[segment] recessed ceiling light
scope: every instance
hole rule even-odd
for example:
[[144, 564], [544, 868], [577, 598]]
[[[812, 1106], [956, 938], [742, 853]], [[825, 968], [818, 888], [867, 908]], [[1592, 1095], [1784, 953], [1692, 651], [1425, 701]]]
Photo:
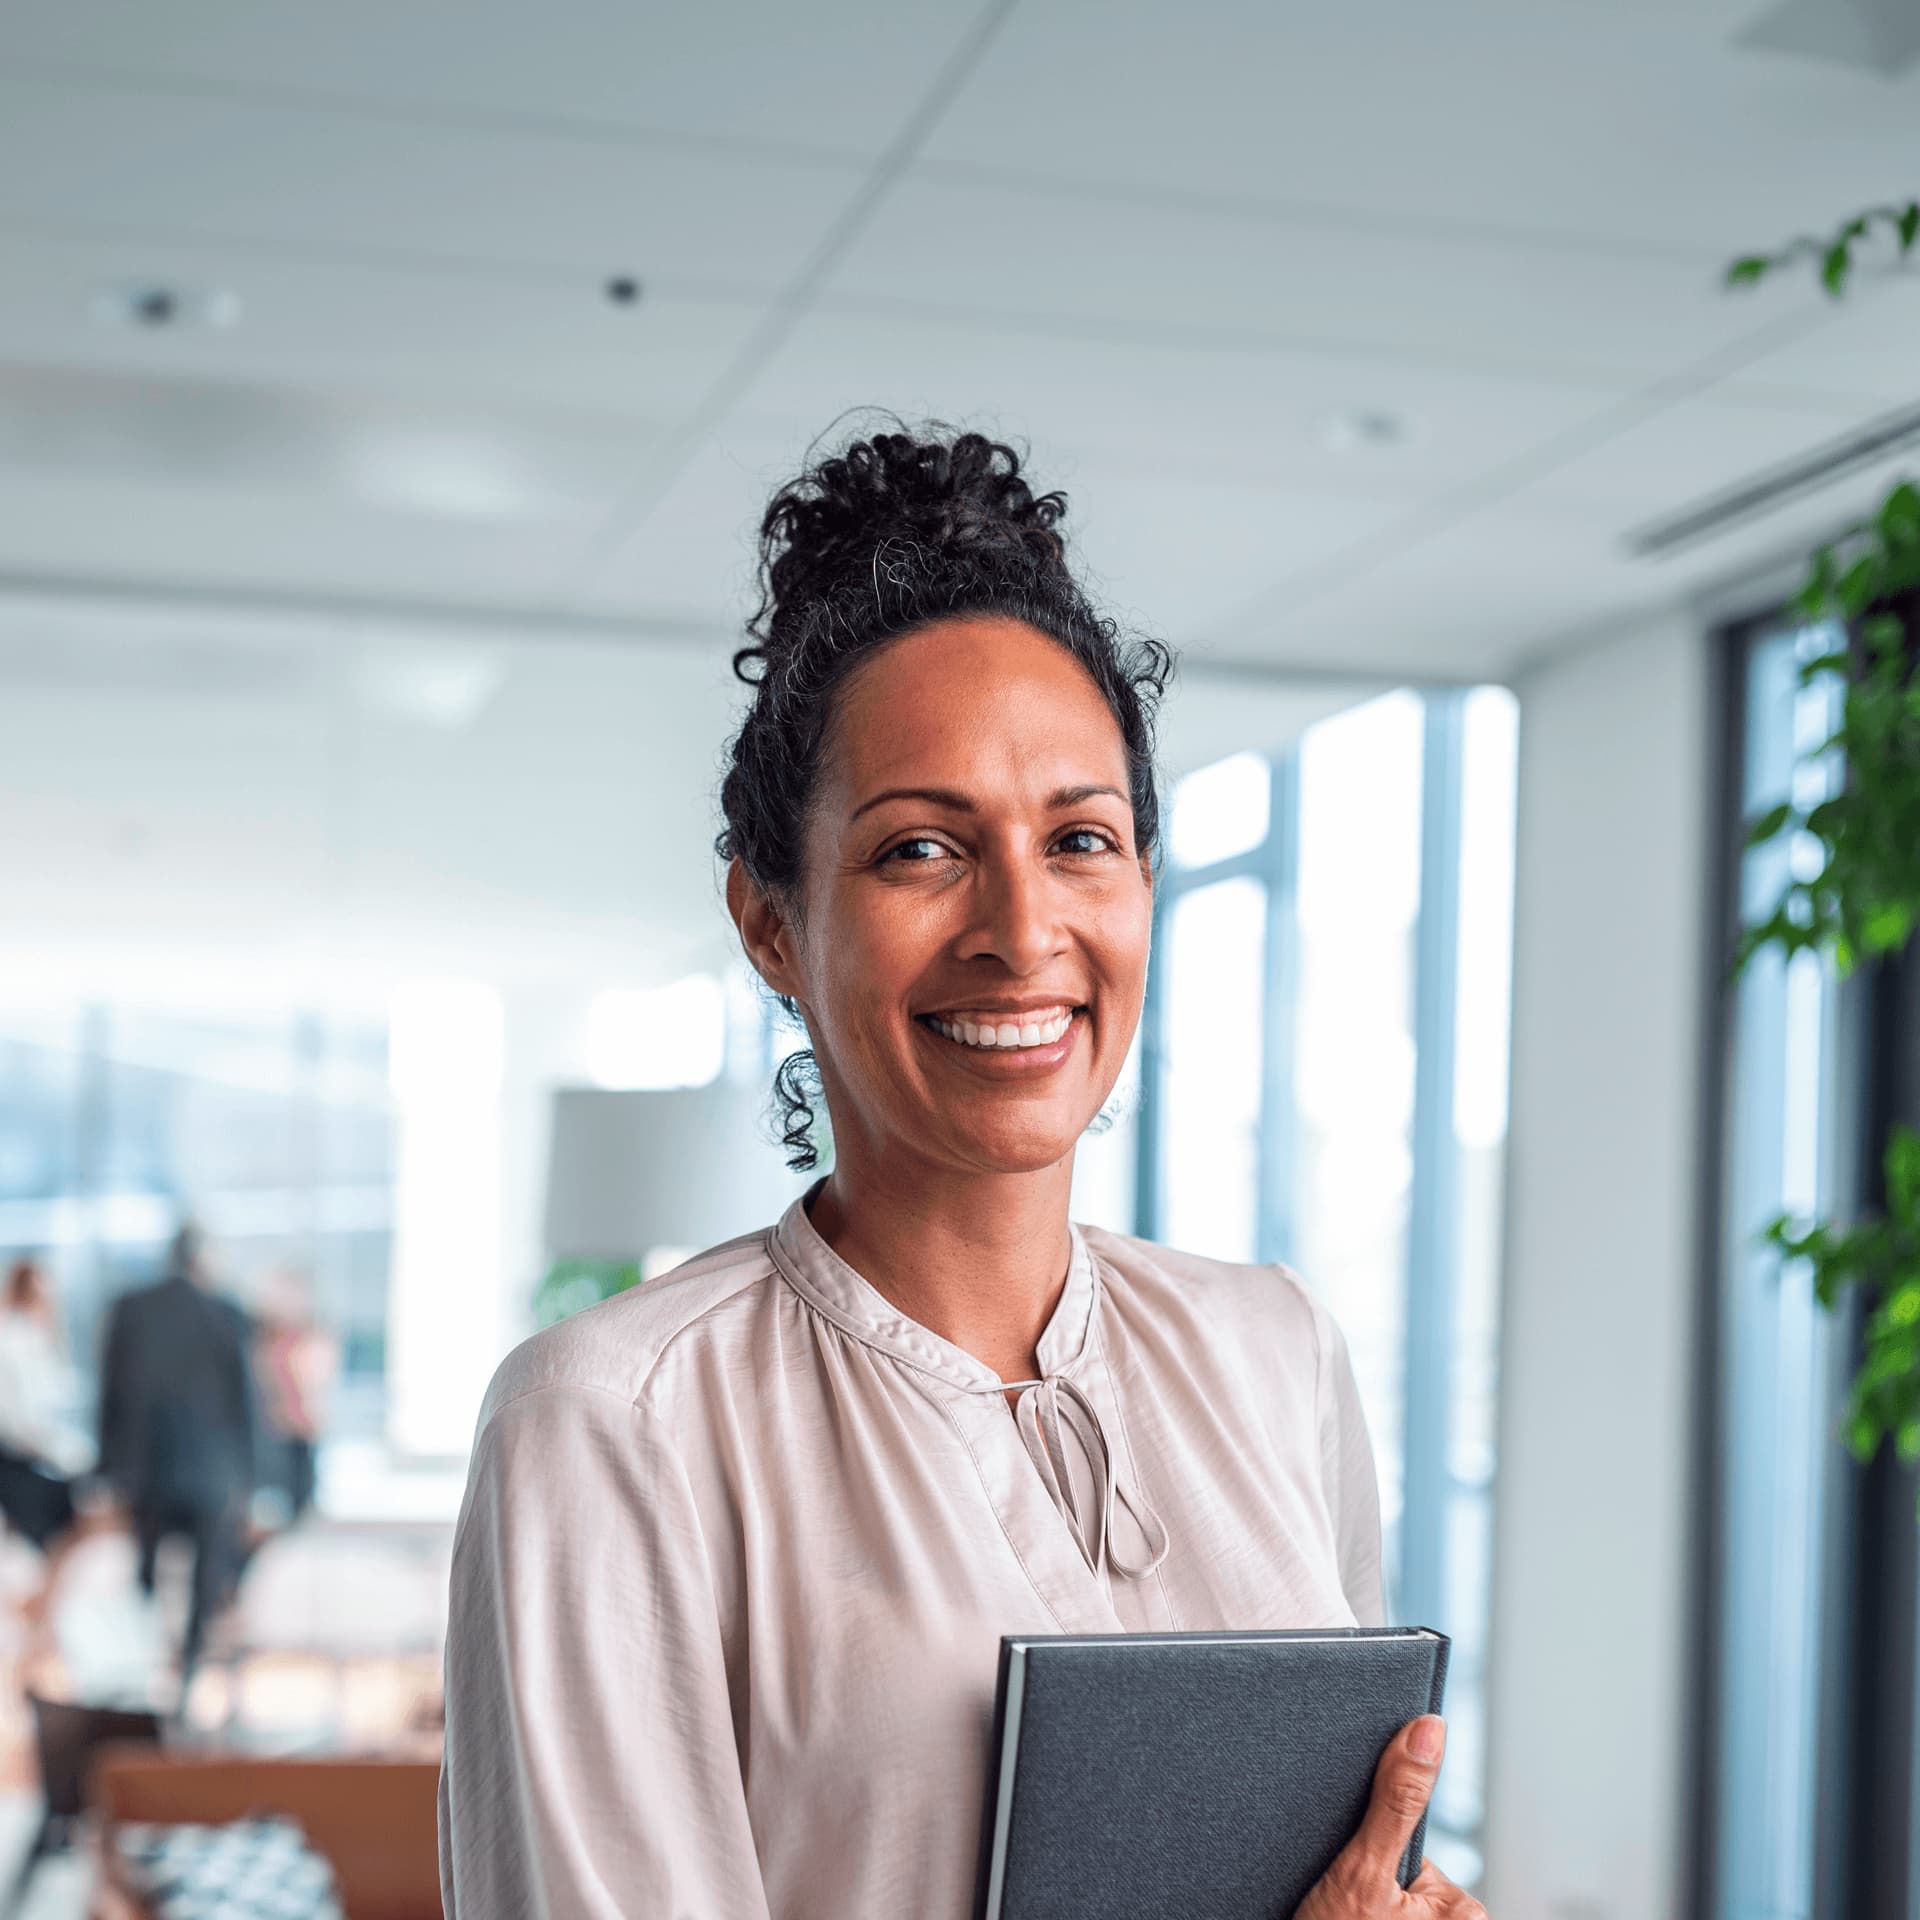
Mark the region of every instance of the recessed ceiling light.
[[146, 332], [216, 331], [233, 326], [239, 317], [239, 300], [229, 289], [203, 288], [158, 279], [121, 282], [104, 288], [95, 297], [92, 307], [97, 318], [106, 324]]
[[1389, 450], [1404, 445], [1411, 436], [1409, 424], [1404, 416], [1385, 409], [1360, 407], [1344, 410], [1326, 417], [1320, 424], [1319, 436], [1324, 445], [1337, 452], [1369, 452]]

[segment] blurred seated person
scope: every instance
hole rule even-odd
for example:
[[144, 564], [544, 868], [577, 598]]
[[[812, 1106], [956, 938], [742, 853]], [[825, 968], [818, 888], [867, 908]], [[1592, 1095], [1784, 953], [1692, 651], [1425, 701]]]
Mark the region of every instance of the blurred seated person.
[[46, 1575], [40, 1591], [27, 1605], [28, 1618], [40, 1624], [49, 1618], [61, 1569], [72, 1548], [85, 1533], [77, 1490], [94, 1465], [94, 1447], [65, 1417], [73, 1398], [72, 1375], [60, 1334], [57, 1308], [49, 1275], [39, 1261], [25, 1257], [11, 1264], [0, 1299], [0, 1517], [46, 1556]]
[[181, 1656], [181, 1685], [191, 1680], [211, 1620], [234, 1596], [250, 1540], [248, 1513], [257, 1478], [261, 1419], [251, 1363], [252, 1324], [238, 1304], [219, 1293], [202, 1232], [188, 1222], [173, 1237], [163, 1277], [154, 1285], [125, 1294], [114, 1304], [105, 1338], [100, 1397], [100, 1464], [130, 1509], [139, 1549], [139, 1580], [144, 1593], [153, 1594], [158, 1546], [168, 1536], [184, 1537], [193, 1552], [192, 1600]]
[[311, 1507], [315, 1491], [317, 1446], [324, 1426], [326, 1404], [339, 1364], [338, 1342], [314, 1315], [310, 1285], [302, 1273], [287, 1268], [268, 1275], [256, 1295], [256, 1364], [265, 1422], [273, 1437], [277, 1459], [272, 1477], [285, 1491], [295, 1522]]

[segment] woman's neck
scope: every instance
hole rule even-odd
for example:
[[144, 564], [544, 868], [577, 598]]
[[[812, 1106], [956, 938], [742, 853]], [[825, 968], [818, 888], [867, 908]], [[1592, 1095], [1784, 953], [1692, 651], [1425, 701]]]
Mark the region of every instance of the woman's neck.
[[837, 1254], [907, 1316], [978, 1359], [1006, 1380], [1031, 1378], [1037, 1371], [1036, 1347], [1064, 1289], [1071, 1255], [1068, 1215], [1072, 1156], [1034, 1173], [965, 1175], [863, 1166], [858, 1159], [839, 1159], [808, 1210], [812, 1224]]

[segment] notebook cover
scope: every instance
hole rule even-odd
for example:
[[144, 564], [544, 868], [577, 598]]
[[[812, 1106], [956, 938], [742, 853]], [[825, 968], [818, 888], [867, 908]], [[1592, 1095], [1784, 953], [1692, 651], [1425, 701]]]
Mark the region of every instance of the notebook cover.
[[[975, 1910], [978, 1920], [1152, 1920], [1191, 1913], [1217, 1920], [1288, 1920], [1362, 1821], [1380, 1755], [1407, 1721], [1441, 1708], [1450, 1642], [1440, 1633], [1411, 1628], [1086, 1636], [1016, 1636], [1002, 1641]], [[1401, 1864], [1402, 1886], [1420, 1871], [1426, 1823], [1423, 1817]], [[1004, 1798], [1006, 1835], [998, 1890], [993, 1875]], [[1003, 1795], [1001, 1774], [1011, 1755], [1012, 1776]]]

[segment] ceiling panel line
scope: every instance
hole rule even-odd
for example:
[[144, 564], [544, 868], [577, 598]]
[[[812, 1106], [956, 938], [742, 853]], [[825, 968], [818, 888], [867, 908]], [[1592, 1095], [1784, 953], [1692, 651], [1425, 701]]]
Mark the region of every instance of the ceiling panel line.
[[903, 117], [897, 131], [784, 294], [771, 307], [689, 417], [663, 447], [646, 480], [616, 506], [569, 571], [569, 579], [555, 582], [551, 596], [564, 605], [588, 588], [672, 486], [699, 445], [721, 423], [810, 306], [824, 282], [852, 246], [968, 82], [1017, 5], [1019, 0], [987, 0], [964, 37], [943, 63], [924, 94]]
[[1035, 311], [998, 311], [902, 297], [837, 292], [815, 298], [814, 313], [924, 321], [980, 333], [1025, 334], [1061, 341], [1194, 352], [1370, 361], [1396, 367], [1487, 375], [1614, 391], [1644, 379], [1645, 368], [1570, 359], [1531, 359], [1508, 351], [1479, 353], [1413, 341], [1370, 341], [1349, 336], [1274, 332], [1227, 326], [1176, 326], [1147, 322], [1101, 322], [1088, 315]]
[[1687, 265], [1710, 275], [1723, 261], [1704, 262], [1698, 249], [1620, 235], [1472, 219], [1442, 213], [1396, 214], [1344, 204], [1226, 190], [1218, 191], [1130, 181], [1104, 181], [1088, 176], [923, 158], [912, 167], [915, 180], [1033, 197], [1043, 195], [1109, 205], [1242, 218], [1250, 223], [1380, 235], [1387, 238], [1453, 241], [1525, 255], [1567, 255], [1636, 264]]
[[47, 80], [66, 91], [129, 95], [249, 108], [268, 106], [327, 119], [354, 119], [407, 128], [425, 128], [654, 152], [706, 151], [738, 159], [758, 159], [838, 171], [868, 158], [861, 150], [753, 136], [660, 128], [590, 116], [478, 106], [464, 108], [431, 101], [414, 102], [291, 86], [227, 83], [30, 59], [7, 64], [8, 80], [24, 75]]
[[0, 630], [20, 621], [82, 618], [131, 622], [140, 628], [186, 621], [248, 635], [283, 634], [309, 642], [356, 629], [457, 643], [566, 641], [626, 648], [653, 646], [675, 651], [715, 652], [738, 639], [731, 625], [689, 618], [556, 612], [553, 608], [290, 591], [258, 593], [221, 585], [122, 577], [0, 570]]

